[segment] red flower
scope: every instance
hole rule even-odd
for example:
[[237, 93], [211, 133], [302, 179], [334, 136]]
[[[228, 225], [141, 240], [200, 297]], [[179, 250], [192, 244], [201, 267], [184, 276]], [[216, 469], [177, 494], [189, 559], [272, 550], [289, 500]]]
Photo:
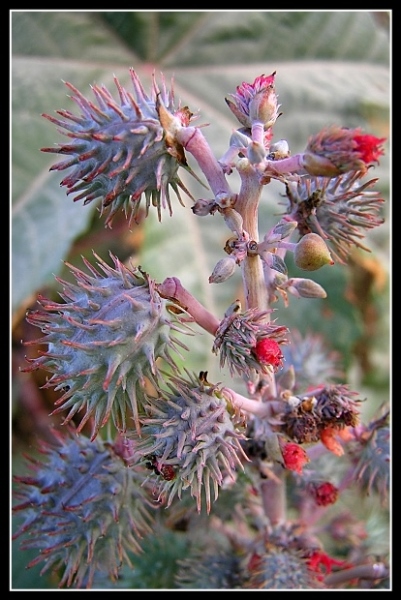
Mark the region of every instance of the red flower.
[[307, 560], [309, 570], [315, 572], [319, 580], [323, 580], [325, 576], [332, 572], [332, 565], [341, 566], [345, 565], [345, 561], [339, 561], [333, 558], [322, 552], [315, 551]]
[[303, 156], [303, 166], [310, 175], [319, 176], [334, 177], [349, 171], [366, 171], [367, 167], [378, 160], [384, 153], [382, 145], [386, 138], [378, 138], [370, 134], [362, 134], [360, 129], [351, 129], [332, 126], [322, 130], [308, 140], [307, 148]]
[[283, 356], [279, 344], [274, 340], [267, 338], [261, 338], [257, 343], [253, 351], [256, 357], [261, 364], [269, 364], [276, 368], [281, 367]]
[[325, 427], [320, 433], [320, 437], [321, 441], [325, 447], [336, 455], [341, 457], [344, 453], [344, 450], [340, 443], [336, 440], [335, 436], [339, 433], [339, 430], [334, 427]]
[[326, 506], [335, 503], [338, 497], [338, 488], [329, 482], [325, 482], [321, 484], [312, 484], [309, 486], [309, 490], [315, 501], [318, 506]]
[[286, 443], [282, 449], [282, 451], [285, 467], [290, 470], [298, 472], [300, 474], [302, 474], [302, 470], [305, 464], [309, 463], [309, 459], [305, 451], [302, 447], [297, 444], [293, 443]]
[[378, 157], [384, 154], [384, 150], [380, 147], [384, 142], [386, 138], [378, 138], [374, 136], [369, 134], [362, 135], [356, 134], [358, 135], [354, 135], [353, 139], [356, 144], [357, 151], [360, 155], [360, 157], [366, 164], [370, 164], [374, 162], [378, 162]]

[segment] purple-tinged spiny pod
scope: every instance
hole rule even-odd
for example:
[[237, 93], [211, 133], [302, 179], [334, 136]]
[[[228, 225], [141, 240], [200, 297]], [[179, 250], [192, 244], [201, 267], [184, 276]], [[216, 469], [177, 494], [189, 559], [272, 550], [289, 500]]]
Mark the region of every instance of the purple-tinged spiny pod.
[[85, 205], [97, 199], [101, 202], [101, 212], [107, 211], [106, 224], [110, 225], [117, 211], [124, 210], [132, 218], [137, 219], [142, 196], [145, 195], [147, 216], [150, 206], [156, 206], [159, 221], [165, 208], [172, 214], [170, 188], [174, 191], [181, 204], [180, 187], [189, 197], [193, 198], [178, 176], [178, 170], [180, 166], [192, 173], [186, 161], [184, 149], [174, 138], [175, 119], [180, 126], [188, 125], [193, 115], [187, 107], [175, 107], [173, 89], [167, 91], [164, 79], [161, 91], [154, 77], [150, 96], [146, 93], [135, 71], [130, 69], [131, 80], [136, 97], [121, 85], [116, 77], [114, 81], [118, 91], [119, 101], [116, 101], [105, 86], [95, 85], [91, 87], [97, 104], [89, 100], [69, 82], [65, 83], [72, 93], [71, 98], [83, 112], [78, 116], [66, 110], [56, 110], [62, 119], [45, 114], [43, 116], [58, 126], [60, 131], [70, 138], [70, 142], [53, 147], [43, 148], [41, 151], [67, 155], [67, 159], [53, 166], [51, 170], [71, 170], [60, 183], [67, 188], [67, 194], [75, 194], [74, 201], [83, 200]]
[[344, 264], [353, 248], [367, 249], [362, 243], [366, 231], [382, 225], [383, 221], [381, 213], [384, 200], [380, 197], [379, 192], [372, 189], [378, 179], [373, 179], [362, 183], [363, 171], [347, 173], [331, 179], [323, 177], [302, 178], [299, 182], [288, 182], [286, 186], [286, 192], [288, 200], [287, 213], [297, 223], [298, 231], [302, 235], [312, 232], [320, 235], [327, 243], [334, 259]]
[[[148, 416], [142, 419], [141, 438], [134, 438], [138, 455], [144, 457], [145, 462], [149, 462], [149, 456], [159, 467], [153, 476], [158, 478], [158, 498], [169, 507], [176, 495], [181, 499], [182, 492], [188, 489], [196, 500], [197, 510], [201, 511], [203, 495], [205, 499], [207, 514], [211, 509], [212, 496], [217, 500], [219, 488], [223, 483], [226, 476], [235, 479], [237, 469], [243, 469], [243, 462], [249, 460], [243, 451], [240, 441], [244, 439], [244, 424], [218, 386], [207, 382], [207, 373], [201, 372], [198, 378], [188, 373], [186, 377], [171, 377], [168, 383], [170, 391], [163, 392], [156, 398], [150, 398], [146, 408]], [[166, 478], [159, 466], [164, 468], [173, 467], [175, 476]]]
[[185, 333], [184, 325], [179, 327], [179, 317], [176, 312], [183, 314], [182, 308], [170, 300], [162, 298], [157, 291], [155, 281], [138, 267], [129, 268], [111, 255], [115, 267], [110, 266], [96, 255], [98, 269], [84, 259], [89, 274], [68, 264], [76, 280], [75, 284], [56, 278], [63, 287], [61, 296], [65, 302], [59, 303], [39, 297], [41, 310], [29, 312], [27, 319], [29, 323], [40, 328], [45, 335], [41, 338], [25, 345], [48, 344], [47, 352], [41, 352], [39, 357], [27, 359], [31, 365], [23, 370], [30, 371], [42, 368], [53, 374], [43, 387], [54, 387], [55, 391], [62, 390], [63, 394], [56, 402], [57, 407], [52, 414], [69, 411], [64, 423], [68, 422], [81, 410], [85, 411], [79, 425], [78, 431], [93, 418], [92, 440], [111, 417], [116, 427], [124, 432], [127, 426], [126, 411], [130, 411], [135, 423], [139, 427], [139, 413], [145, 400], [145, 389], [146, 379], [156, 386], [161, 375], [155, 361], [159, 358], [176, 370], [170, 350], [177, 350], [179, 346], [186, 348], [174, 335], [178, 331]]
[[140, 554], [141, 550], [141, 539], [150, 533], [153, 519], [150, 509], [154, 505], [141, 483], [144, 479], [129, 467], [112, 444], [98, 439], [92, 441], [69, 430], [67, 435], [56, 432], [57, 444], [53, 445], [41, 443], [40, 452], [45, 458], [37, 459], [28, 457], [30, 475], [15, 475], [16, 497], [20, 502], [13, 507], [13, 511], [23, 520], [13, 539], [22, 537], [21, 548], [25, 550], [38, 550], [38, 555], [28, 565], [28, 569], [44, 561], [41, 574], [53, 569], [62, 569], [62, 574], [59, 587], [91, 588], [95, 575], [105, 575], [116, 581], [123, 564], [132, 566], [128, 553]]

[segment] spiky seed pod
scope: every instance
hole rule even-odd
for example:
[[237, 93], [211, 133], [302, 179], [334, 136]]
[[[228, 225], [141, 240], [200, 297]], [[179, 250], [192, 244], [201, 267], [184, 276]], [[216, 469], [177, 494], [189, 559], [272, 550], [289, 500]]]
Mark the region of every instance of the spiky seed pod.
[[161, 91], [154, 77], [150, 96], [146, 93], [135, 71], [129, 69], [135, 97], [121, 85], [115, 76], [114, 81], [118, 91], [119, 102], [115, 101], [111, 94], [105, 86], [93, 85], [92, 89], [97, 105], [90, 101], [70, 83], [65, 83], [72, 92], [72, 99], [83, 112], [78, 116], [66, 110], [56, 111], [63, 119], [44, 114], [43, 116], [58, 126], [63, 134], [71, 138], [71, 142], [54, 147], [42, 148], [42, 151], [68, 155], [67, 159], [53, 166], [51, 170], [73, 169], [60, 183], [68, 188], [67, 194], [76, 194], [74, 201], [83, 200], [86, 205], [96, 199], [101, 201], [102, 211], [108, 209], [106, 224], [110, 225], [116, 212], [121, 209], [137, 218], [142, 194], [146, 197], [146, 216], [151, 205], [155, 206], [160, 220], [163, 209], [168, 208], [171, 216], [172, 210], [169, 190], [171, 186], [182, 205], [179, 188], [192, 197], [176, 173], [180, 165], [190, 171], [185, 158], [183, 147], [174, 140], [174, 123], [187, 127], [193, 115], [187, 107], [174, 107], [174, 89], [167, 91], [164, 79]]
[[239, 302], [235, 302], [228, 309], [216, 332], [213, 350], [215, 354], [220, 353], [220, 364], [222, 368], [227, 364], [231, 374], [237, 374], [251, 378], [255, 373], [266, 374], [273, 368], [275, 370], [282, 365], [282, 357], [281, 352], [277, 351], [272, 356], [272, 362], [266, 362], [264, 354], [258, 353], [258, 343], [267, 338], [278, 344], [286, 342], [287, 327], [274, 325], [274, 322], [268, 321], [268, 316], [271, 311], [262, 311], [255, 309], [249, 309], [242, 312]]
[[[299, 443], [309, 443], [319, 441], [322, 432], [329, 428], [340, 429], [348, 426], [355, 427], [359, 419], [359, 405], [361, 401], [357, 397], [357, 393], [350, 391], [347, 385], [333, 384], [319, 388], [312, 394], [301, 395], [294, 397], [292, 402], [287, 405], [287, 412], [279, 418], [282, 422], [281, 431], [287, 435], [292, 441]], [[294, 401], [296, 397], [300, 400], [298, 404]]]
[[83, 258], [89, 274], [67, 263], [76, 280], [76, 285], [56, 278], [63, 286], [63, 291], [60, 295], [66, 303], [57, 303], [39, 296], [39, 302], [43, 310], [33, 311], [27, 315], [28, 322], [40, 328], [45, 336], [26, 345], [47, 344], [49, 348], [38, 357], [27, 359], [31, 364], [24, 371], [42, 368], [53, 374], [44, 387], [54, 387], [56, 391], [63, 389], [64, 393], [56, 402], [57, 407], [52, 414], [56, 414], [69, 409], [65, 424], [80, 411], [85, 411], [78, 428], [79, 432], [89, 419], [93, 418], [92, 440], [111, 417], [117, 428], [124, 431], [126, 427], [126, 411], [131, 411], [137, 427], [139, 428], [139, 413], [146, 398], [144, 389], [147, 379], [156, 387], [161, 375], [155, 361], [160, 358], [173, 368], [177, 368], [170, 354], [170, 349], [177, 350], [179, 346], [186, 347], [172, 335], [178, 331], [186, 332], [178, 324], [179, 317], [171, 311], [177, 307], [182, 315], [182, 309], [159, 295], [154, 281], [138, 267], [128, 268], [112, 255], [114, 269], [95, 254], [98, 269]]
[[43, 461], [28, 457], [32, 476], [15, 476], [17, 487], [16, 497], [22, 501], [12, 508], [25, 519], [13, 538], [23, 536], [21, 544], [22, 549], [38, 549], [39, 555], [29, 563], [28, 567], [45, 562], [41, 574], [53, 569], [64, 569], [59, 587], [91, 587], [95, 573], [103, 574], [115, 580], [122, 565], [127, 564], [132, 567], [128, 552], [139, 553], [141, 549], [140, 542], [143, 537], [151, 532], [152, 516], [149, 510], [151, 503], [143, 488], [139, 477], [114, 450], [112, 445], [97, 439], [92, 442], [87, 438], [70, 432], [66, 435], [55, 432], [58, 442], [54, 446], [42, 443], [40, 451], [44, 456]]
[[367, 169], [375, 163], [379, 163], [379, 158], [384, 154], [383, 143], [387, 140], [383, 138], [378, 138], [370, 134], [363, 134], [360, 129], [353, 129], [331, 125], [309, 138], [302, 160], [303, 166], [310, 175], [333, 177], [349, 171], [361, 171], [366, 174]]
[[357, 449], [352, 449], [357, 461], [355, 473], [356, 479], [367, 494], [371, 494], [373, 490], [378, 493], [384, 506], [388, 500], [390, 476], [390, 429], [388, 423], [388, 414], [383, 417], [372, 422], [364, 433], [360, 437]]
[[210, 384], [206, 379], [207, 373], [201, 372], [198, 378], [187, 372], [187, 377], [174, 377], [169, 379], [168, 384], [171, 392], [166, 392], [158, 398], [150, 398], [146, 410], [149, 417], [142, 419], [141, 436], [136, 442], [137, 454], [143, 458], [157, 479], [159, 499], [165, 500], [168, 508], [176, 495], [180, 498], [183, 490], [189, 489], [197, 504], [197, 511], [201, 511], [203, 493], [205, 497], [207, 513], [211, 508], [211, 484], [214, 492], [214, 500], [218, 499], [218, 491], [226, 476], [235, 479], [237, 467], [244, 469], [241, 460], [249, 460], [243, 451], [240, 442], [244, 438], [243, 423], [239, 422], [217, 385]]
[[204, 550], [195, 553], [195, 555], [179, 561], [179, 569], [175, 579], [179, 589], [241, 589], [243, 581], [240, 557], [232, 552]]
[[317, 539], [313, 537], [305, 527], [296, 522], [289, 522], [267, 527], [264, 541], [258, 541], [250, 558], [247, 562], [248, 580], [245, 587], [253, 589], [315, 589], [324, 587], [309, 566], [309, 558], [320, 545]]
[[362, 243], [366, 231], [382, 225], [384, 221], [381, 212], [384, 199], [379, 196], [379, 192], [371, 189], [378, 179], [372, 179], [366, 182], [360, 182], [364, 172], [358, 171], [344, 174], [334, 178], [315, 177], [311, 178], [302, 178], [298, 183], [290, 182], [286, 184], [286, 192], [289, 203], [286, 211], [298, 224], [298, 230], [303, 235], [313, 232], [325, 238], [334, 259], [341, 263], [345, 263], [351, 250], [356, 247], [364, 250], [368, 250]]
[[293, 549], [290, 550], [278, 547], [271, 547], [268, 552], [260, 556], [253, 556], [249, 564], [249, 577], [244, 587], [250, 589], [266, 589], [270, 590], [279, 589], [285, 590], [304, 589], [315, 589], [323, 587], [311, 573], [308, 567], [306, 560], [302, 557], [301, 553]]
[[284, 370], [276, 376], [279, 384], [285, 385], [288, 375], [289, 369], [293, 370], [295, 378], [293, 387], [294, 391], [310, 386], [319, 385], [322, 381], [331, 382], [341, 379], [344, 375], [340, 365], [340, 355], [328, 347], [323, 337], [317, 334], [307, 333], [303, 335], [298, 331], [292, 328], [288, 336], [288, 344], [284, 346], [282, 350], [284, 357]]

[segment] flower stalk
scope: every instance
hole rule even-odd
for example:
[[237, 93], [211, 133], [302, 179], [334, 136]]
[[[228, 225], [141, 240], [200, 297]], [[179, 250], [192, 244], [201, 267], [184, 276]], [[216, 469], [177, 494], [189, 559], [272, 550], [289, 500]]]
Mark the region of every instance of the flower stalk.
[[[237, 212], [242, 216], [244, 229], [249, 237], [256, 242], [259, 242], [258, 219], [258, 209], [263, 187], [259, 184], [257, 176], [251, 165], [245, 160], [239, 162], [238, 167], [238, 171], [241, 178], [241, 188], [235, 206]], [[242, 264], [242, 275], [247, 308], [257, 308], [263, 310], [269, 307], [266, 287], [264, 286], [263, 270], [263, 266], [259, 256], [247, 255]]]

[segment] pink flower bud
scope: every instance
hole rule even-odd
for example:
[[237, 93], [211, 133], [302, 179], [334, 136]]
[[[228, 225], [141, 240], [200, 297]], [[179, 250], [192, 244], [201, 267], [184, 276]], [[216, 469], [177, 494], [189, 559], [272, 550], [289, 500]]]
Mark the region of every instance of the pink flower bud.
[[309, 139], [307, 147], [303, 157], [303, 165], [308, 174], [315, 176], [334, 177], [349, 171], [366, 171], [368, 166], [379, 161], [379, 157], [384, 154], [382, 146], [386, 138], [378, 138], [369, 134], [362, 134], [360, 129], [350, 129], [332, 126], [321, 131]]
[[277, 111], [277, 97], [274, 90], [274, 85], [271, 84], [263, 88], [255, 94], [249, 104], [249, 115], [252, 122], [259, 122], [264, 124], [265, 130], [273, 125], [277, 117], [276, 115]]
[[217, 210], [217, 206], [214, 200], [198, 199], [191, 208], [193, 212], [196, 216], [206, 216], [212, 214]]
[[230, 109], [242, 125], [251, 130], [253, 123], [262, 123], [265, 130], [273, 126], [279, 115], [278, 110], [277, 96], [275, 92], [274, 85], [275, 72], [268, 76], [262, 75], [256, 78], [252, 84], [244, 82], [236, 88], [236, 94], [231, 94], [225, 99]]
[[285, 282], [279, 285], [280, 288], [287, 291], [293, 295], [299, 298], [326, 298], [327, 294], [323, 287], [319, 284], [310, 279], [302, 278], [290, 278]]

